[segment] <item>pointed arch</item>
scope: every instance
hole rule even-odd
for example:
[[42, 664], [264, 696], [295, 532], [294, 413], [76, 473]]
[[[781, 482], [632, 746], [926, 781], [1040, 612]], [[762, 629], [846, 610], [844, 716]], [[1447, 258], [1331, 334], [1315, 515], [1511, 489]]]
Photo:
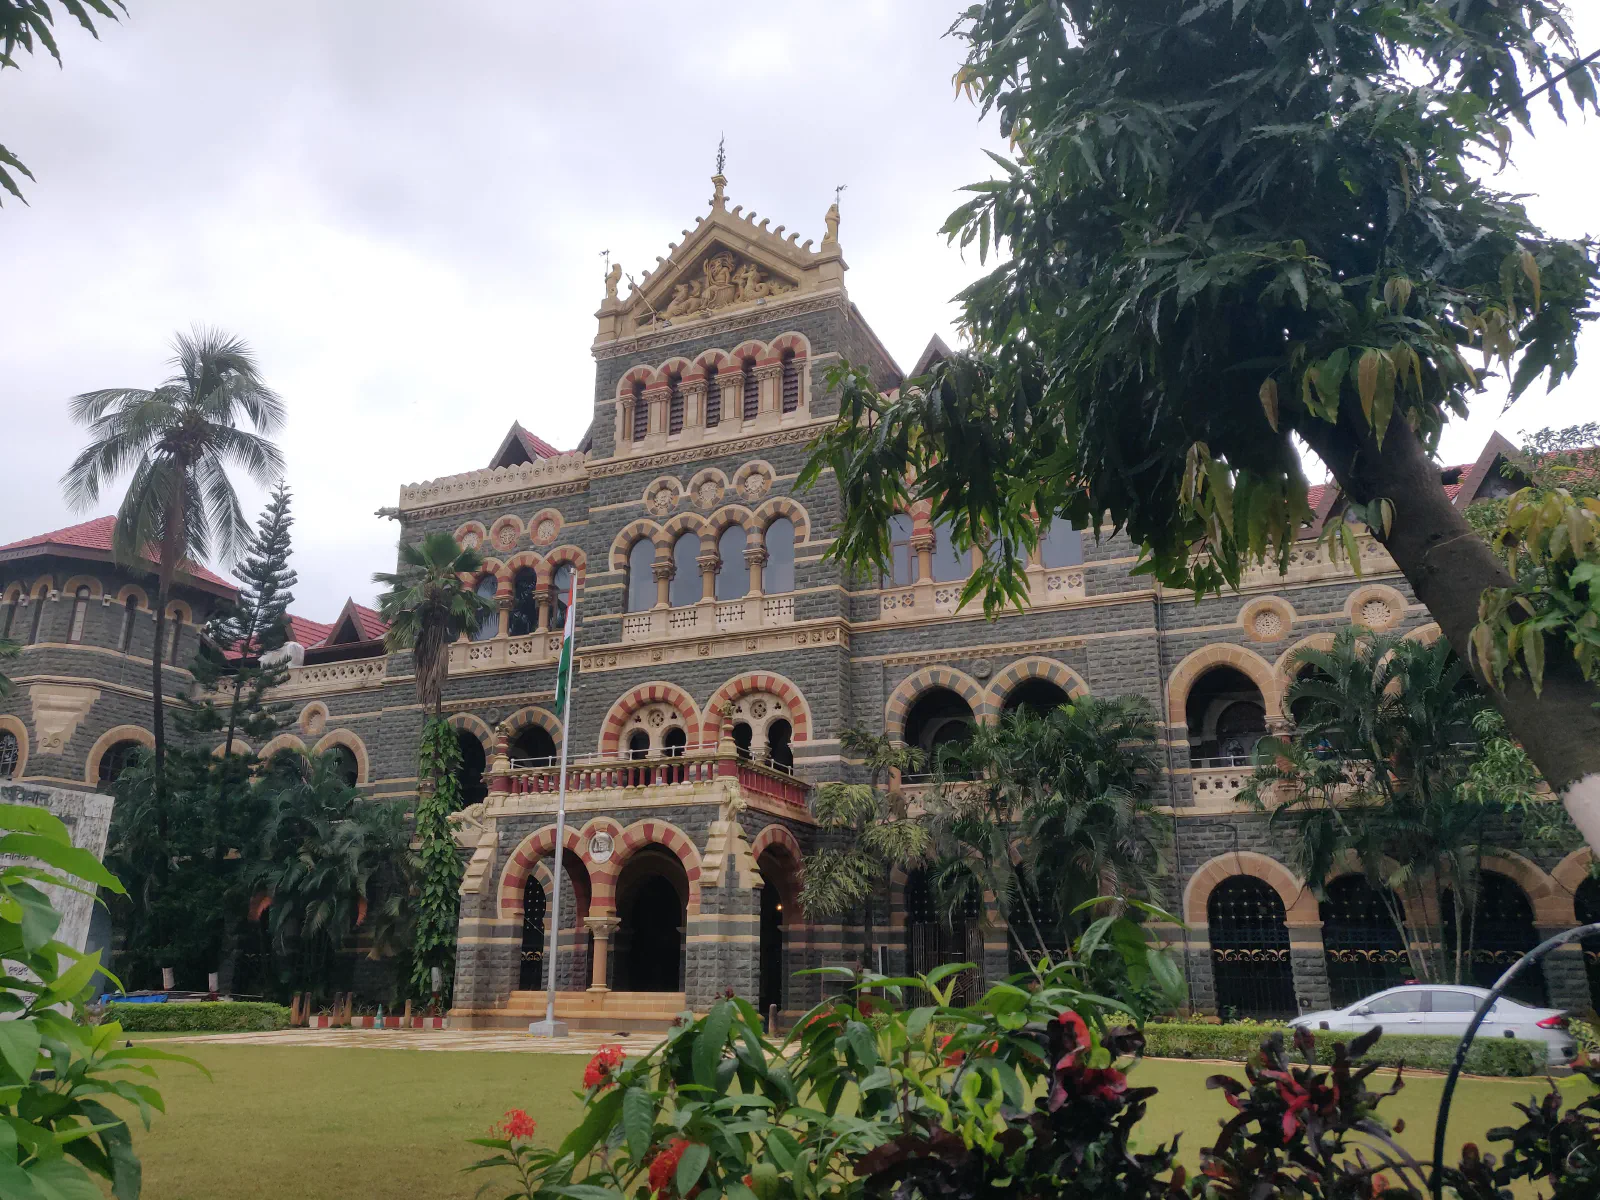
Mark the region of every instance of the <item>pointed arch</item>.
[[1252, 851], [1232, 851], [1208, 860], [1197, 869], [1184, 887], [1182, 904], [1184, 920], [1191, 928], [1202, 929], [1208, 925], [1208, 901], [1213, 890], [1226, 879], [1242, 874], [1260, 879], [1272, 887], [1282, 901], [1288, 926], [1320, 925], [1319, 905], [1313, 893], [1297, 875], [1277, 860]]
[[693, 533], [704, 539], [708, 526], [707, 520], [697, 512], [688, 511], [678, 513], [663, 524], [657, 542], [658, 546], [664, 543], [671, 545], [684, 533]]
[[724, 505], [706, 518], [706, 530], [713, 538], [717, 538], [730, 527], [737, 525], [749, 532], [754, 532], [756, 527], [753, 512], [741, 504]]
[[557, 568], [564, 564], [572, 565], [576, 574], [578, 586], [581, 590], [585, 584], [587, 564], [586, 554], [580, 547], [570, 544], [564, 544], [548, 550], [545, 560], [549, 576], [541, 582], [547, 587]]
[[981, 719], [980, 711], [984, 705], [984, 689], [969, 675], [952, 667], [930, 666], [915, 671], [900, 683], [891, 694], [885, 706], [885, 731], [891, 738], [903, 739], [905, 719], [912, 705], [923, 692], [935, 687], [947, 688], [961, 696], [972, 710], [975, 718]]
[[1215, 643], [1195, 650], [1183, 659], [1172, 672], [1168, 684], [1168, 720], [1172, 725], [1187, 724], [1186, 705], [1189, 693], [1196, 681], [1212, 666], [1227, 666], [1235, 668], [1251, 679], [1261, 693], [1266, 720], [1270, 721], [1281, 716], [1282, 689], [1280, 676], [1259, 654], [1245, 647], [1232, 643]]
[[562, 743], [562, 727], [558, 718], [547, 709], [537, 706], [527, 706], [512, 713], [499, 723], [506, 731], [508, 739], [513, 739], [522, 729], [535, 725], [547, 731], [557, 746]]
[[283, 732], [271, 739], [258, 750], [257, 757], [264, 763], [268, 761], [279, 752], [287, 750], [303, 755], [307, 752], [306, 744], [299, 736], [288, 732]]
[[[1586, 846], [1568, 854], [1550, 873], [1552, 879], [1561, 890], [1571, 897], [1589, 876], [1594, 857], [1592, 850]], [[1574, 925], [1576, 921], [1574, 913]]]
[[982, 707], [974, 712], [980, 721], [991, 724], [998, 719], [1007, 698], [1019, 685], [1030, 679], [1044, 679], [1059, 686], [1073, 700], [1089, 694], [1090, 690], [1084, 680], [1072, 668], [1057, 660], [1035, 655], [1017, 660], [998, 673], [988, 687]]
[[791, 742], [808, 741], [813, 722], [810, 707], [799, 687], [785, 677], [772, 672], [746, 672], [727, 681], [710, 697], [704, 710], [703, 734], [706, 742], [714, 742], [721, 737], [723, 720], [721, 709], [751, 692], [766, 692], [778, 696], [787, 708], [792, 730]]
[[466, 730], [475, 736], [483, 745], [486, 753], [492, 753], [494, 737], [494, 732], [485, 720], [469, 713], [454, 713], [446, 719], [446, 724], [458, 730]]
[[793, 350], [796, 360], [803, 360], [809, 356], [811, 351], [809, 340], [802, 334], [797, 331], [790, 331], [777, 335], [767, 347], [768, 358], [779, 358], [787, 350]]
[[155, 744], [154, 734], [140, 726], [126, 724], [113, 727], [101, 735], [91, 746], [85, 761], [84, 780], [90, 788], [99, 787], [99, 772], [102, 759], [113, 746], [127, 742], [134, 742], [153, 751]]
[[1507, 850], [1498, 854], [1485, 856], [1481, 861], [1480, 870], [1497, 872], [1509, 878], [1521, 888], [1532, 905], [1535, 924], [1541, 927], [1572, 928], [1576, 923], [1573, 895], [1540, 867], [1521, 854]]
[[652, 681], [635, 687], [626, 693], [613, 704], [602, 726], [599, 741], [599, 752], [604, 756], [614, 756], [618, 751], [622, 731], [628, 719], [643, 706], [653, 703], [666, 703], [675, 707], [684, 723], [687, 744], [692, 747], [702, 743], [700, 711], [691, 696], [677, 685], [663, 681]]
[[665, 384], [665, 377], [658, 369], [647, 364], [639, 364], [629, 369], [617, 382], [615, 400], [632, 400], [635, 386], [642, 383], [646, 389], [654, 388]]

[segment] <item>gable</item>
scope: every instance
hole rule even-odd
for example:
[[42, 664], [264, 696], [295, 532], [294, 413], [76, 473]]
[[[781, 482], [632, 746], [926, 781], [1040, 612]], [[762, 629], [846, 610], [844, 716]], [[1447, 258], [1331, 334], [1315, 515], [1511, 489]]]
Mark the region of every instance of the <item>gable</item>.
[[679, 321], [750, 304], [796, 291], [798, 282], [780, 269], [731, 248], [720, 239], [712, 239], [702, 252], [656, 282], [632, 318], [635, 326], [647, 326], [658, 320]]

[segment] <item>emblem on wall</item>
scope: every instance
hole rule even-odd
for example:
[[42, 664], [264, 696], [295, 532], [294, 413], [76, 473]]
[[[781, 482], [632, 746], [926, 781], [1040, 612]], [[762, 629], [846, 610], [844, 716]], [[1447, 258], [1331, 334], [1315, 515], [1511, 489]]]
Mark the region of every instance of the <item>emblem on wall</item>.
[[598, 864], [602, 864], [610, 860], [614, 851], [614, 837], [609, 833], [601, 831], [591, 835], [588, 848], [588, 856], [591, 862]]

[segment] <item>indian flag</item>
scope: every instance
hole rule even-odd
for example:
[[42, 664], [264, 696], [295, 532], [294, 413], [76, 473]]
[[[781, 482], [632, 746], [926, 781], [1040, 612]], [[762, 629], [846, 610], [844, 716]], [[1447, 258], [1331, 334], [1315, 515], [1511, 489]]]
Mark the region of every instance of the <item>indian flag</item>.
[[566, 720], [565, 706], [568, 698], [575, 640], [576, 594], [577, 573], [573, 570], [567, 604], [558, 672], [555, 707], [564, 724]]

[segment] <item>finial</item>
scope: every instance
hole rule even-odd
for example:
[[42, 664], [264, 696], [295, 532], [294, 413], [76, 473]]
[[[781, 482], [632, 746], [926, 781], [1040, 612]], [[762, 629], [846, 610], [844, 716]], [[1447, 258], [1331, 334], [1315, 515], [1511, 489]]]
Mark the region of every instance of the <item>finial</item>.
[[725, 170], [726, 155], [725, 154], [725, 133], [719, 136], [719, 142], [716, 160], [716, 175], [723, 175]]
[[726, 211], [726, 197], [725, 192], [727, 180], [724, 175], [724, 170], [726, 158], [725, 151], [725, 134], [719, 140], [716, 162], [716, 172], [712, 178], [714, 193], [711, 202], [713, 210]]

